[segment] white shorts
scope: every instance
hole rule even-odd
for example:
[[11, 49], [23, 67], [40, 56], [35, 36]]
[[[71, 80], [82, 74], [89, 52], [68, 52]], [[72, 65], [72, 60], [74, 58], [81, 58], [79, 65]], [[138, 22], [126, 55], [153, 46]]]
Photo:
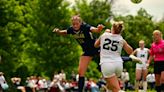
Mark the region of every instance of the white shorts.
[[146, 64], [141, 64], [137, 63], [136, 65], [136, 69], [141, 70], [146, 70], [147, 69]]
[[109, 62], [101, 63], [101, 70], [104, 78], [109, 78], [115, 75], [118, 77], [120, 77], [123, 69], [123, 63], [121, 62], [116, 62], [118, 61], [114, 62]]

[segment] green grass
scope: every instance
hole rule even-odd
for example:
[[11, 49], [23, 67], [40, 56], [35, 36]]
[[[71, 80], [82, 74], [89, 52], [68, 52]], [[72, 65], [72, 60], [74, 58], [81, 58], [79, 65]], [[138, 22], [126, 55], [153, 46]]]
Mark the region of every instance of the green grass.
[[[157, 92], [154, 90], [149, 90], [148, 88], [147, 92]], [[125, 91], [128, 92], [137, 92], [135, 91], [127, 90], [129, 91]], [[140, 91], [138, 92], [142, 92], [144, 91]]]

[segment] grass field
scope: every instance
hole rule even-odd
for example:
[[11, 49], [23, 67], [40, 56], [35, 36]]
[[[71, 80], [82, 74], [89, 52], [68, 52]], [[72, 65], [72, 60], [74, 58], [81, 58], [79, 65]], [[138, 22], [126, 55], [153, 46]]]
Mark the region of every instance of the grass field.
[[[147, 90], [147, 92], [157, 92], [154, 90]], [[133, 91], [129, 90], [130, 91], [124, 91], [127, 92], [135, 92], [137, 91]], [[145, 92], [143, 90], [139, 90], [139, 92]]]

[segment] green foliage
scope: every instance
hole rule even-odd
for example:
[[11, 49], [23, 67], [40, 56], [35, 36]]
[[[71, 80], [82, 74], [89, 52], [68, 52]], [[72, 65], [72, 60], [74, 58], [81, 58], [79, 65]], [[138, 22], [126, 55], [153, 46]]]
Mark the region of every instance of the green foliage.
[[[12, 0], [7, 1], [5, 0], [1, 0], [0, 2], [1, 16], [0, 14], [1, 19], [0, 26], [0, 36], [1, 40], [0, 49], [0, 55], [2, 55], [2, 61], [0, 65], [0, 71], [3, 71], [9, 77], [18, 76], [24, 78], [31, 75], [49, 76], [53, 75], [54, 71], [58, 71], [62, 69], [67, 69], [68, 67], [71, 68], [67, 70], [70, 70], [76, 66], [77, 66], [79, 54], [80, 54], [79, 47], [75, 41], [71, 36], [63, 37], [52, 33], [52, 29], [55, 27], [64, 28], [68, 27], [70, 22], [69, 23], [70, 16], [68, 7], [68, 3], [61, 0], [56, 0], [55, 2], [52, 0], [47, 2], [47, 0], [20, 0], [22, 1]], [[10, 70], [8, 69], [10, 66]]]
[[[34, 70], [43, 71], [45, 72], [41, 74], [44, 74], [49, 76], [53, 76], [52, 75], [54, 71], [59, 71], [62, 69], [72, 68], [78, 65], [79, 48], [77, 44], [74, 39], [70, 36], [63, 37], [56, 34], [52, 33], [52, 29], [55, 27], [57, 27], [63, 29], [64, 29], [69, 26], [69, 21], [70, 17], [69, 12], [70, 12], [67, 7], [68, 7], [68, 3], [61, 1], [63, 0], [58, 0], [54, 2], [54, 0], [49, 0], [49, 2], [46, 1], [48, 0], [39, 0], [37, 4], [39, 5], [38, 10], [35, 11], [36, 15], [37, 23], [33, 26], [35, 26], [36, 34], [32, 39], [33, 42], [36, 43], [37, 47], [36, 49], [32, 51], [31, 56], [35, 58], [37, 57], [37, 62], [35, 66]], [[44, 70], [48, 68], [48, 72]]]
[[99, 66], [93, 61], [91, 62], [90, 63], [88, 67], [88, 69], [86, 75], [87, 78], [94, 78], [99, 79], [101, 77], [101, 73], [99, 72], [97, 68]]

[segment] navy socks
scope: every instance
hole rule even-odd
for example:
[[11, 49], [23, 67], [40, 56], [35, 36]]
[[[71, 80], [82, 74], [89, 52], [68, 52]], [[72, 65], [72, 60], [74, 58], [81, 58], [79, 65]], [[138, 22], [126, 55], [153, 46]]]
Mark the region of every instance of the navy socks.
[[78, 92], [83, 92], [84, 82], [85, 80], [84, 79], [86, 78], [82, 77], [79, 77], [78, 86]]
[[160, 86], [156, 86], [155, 88], [157, 92], [161, 92], [161, 90]]

